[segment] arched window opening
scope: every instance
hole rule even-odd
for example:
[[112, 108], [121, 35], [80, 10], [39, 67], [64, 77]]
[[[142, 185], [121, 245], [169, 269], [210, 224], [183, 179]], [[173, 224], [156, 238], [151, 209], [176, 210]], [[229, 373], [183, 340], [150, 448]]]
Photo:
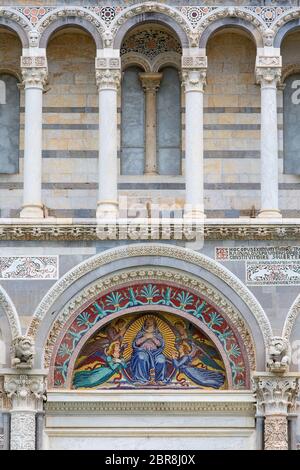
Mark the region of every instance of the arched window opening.
[[159, 174], [166, 175], [179, 175], [181, 172], [181, 116], [180, 112], [181, 104], [181, 94], [179, 77], [178, 72], [175, 68], [167, 67], [162, 70], [163, 75], [158, 93], [157, 106], [158, 136], [157, 134], [158, 146], [158, 164]]
[[0, 173], [12, 174], [18, 172], [19, 164], [19, 132], [20, 126], [19, 122], [20, 110], [20, 96], [18, 86], [18, 79], [12, 75], [5, 73], [1, 73], [0, 76]]
[[122, 114], [121, 133], [121, 175], [179, 175], [181, 171], [181, 97], [179, 76], [177, 70], [180, 66], [182, 49], [178, 38], [167, 28], [149, 23], [146, 29], [144, 25], [132, 29], [125, 37], [120, 50], [123, 66], [126, 71], [123, 72], [121, 110]]
[[284, 173], [289, 174], [300, 174], [300, 136], [299, 132], [300, 122], [300, 72], [291, 75], [286, 78], [283, 94], [283, 137]]
[[139, 76], [142, 71], [139, 67], [131, 66], [124, 71], [122, 83], [122, 115], [121, 138], [121, 174], [132, 175], [144, 174], [145, 133], [145, 105], [144, 94]]

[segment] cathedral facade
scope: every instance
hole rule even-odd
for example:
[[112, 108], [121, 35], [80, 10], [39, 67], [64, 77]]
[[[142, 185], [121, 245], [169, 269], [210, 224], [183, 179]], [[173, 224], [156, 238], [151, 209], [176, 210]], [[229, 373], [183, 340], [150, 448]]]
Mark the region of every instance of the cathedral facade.
[[0, 449], [68, 449], [237, 449], [296, 450], [300, 440], [299, 392], [300, 364], [300, 42], [300, 4], [298, 0], [163, 1], [37, 0], [0, 0]]

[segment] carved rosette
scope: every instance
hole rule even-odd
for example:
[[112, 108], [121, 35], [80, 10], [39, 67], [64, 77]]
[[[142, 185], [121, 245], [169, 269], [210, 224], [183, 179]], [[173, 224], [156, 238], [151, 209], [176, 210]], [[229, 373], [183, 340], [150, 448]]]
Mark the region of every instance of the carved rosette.
[[265, 415], [264, 441], [266, 450], [288, 450], [288, 430], [287, 415], [295, 410], [297, 397], [299, 392], [299, 377], [290, 375], [280, 376], [266, 374], [264, 376], [253, 376], [253, 385], [254, 391], [257, 401], [257, 415]]

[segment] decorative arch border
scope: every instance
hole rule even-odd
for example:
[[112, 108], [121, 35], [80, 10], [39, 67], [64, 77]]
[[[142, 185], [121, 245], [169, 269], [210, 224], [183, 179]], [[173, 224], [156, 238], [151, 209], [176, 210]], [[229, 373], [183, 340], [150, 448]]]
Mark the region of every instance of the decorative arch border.
[[289, 343], [293, 328], [300, 313], [300, 294], [299, 294], [294, 301], [288, 312], [283, 328], [282, 337], [286, 339]]
[[280, 48], [283, 40], [287, 33], [288, 33], [300, 26], [300, 9], [299, 8], [295, 9], [292, 9], [288, 11], [283, 13], [282, 15], [278, 17], [271, 27], [275, 34], [274, 41], [274, 47]]
[[50, 37], [53, 32], [68, 25], [75, 25], [80, 26], [90, 34], [93, 38], [98, 49], [103, 48], [103, 35], [107, 29], [107, 28], [103, 20], [92, 11], [82, 7], [60, 7], [45, 14], [36, 25], [36, 29], [40, 34], [39, 47], [45, 48]]
[[122, 70], [125, 71], [127, 67], [134, 66], [138, 66], [142, 68], [146, 72], [159, 72], [162, 67], [170, 66], [176, 68], [179, 72], [181, 69], [181, 55], [175, 52], [165, 52], [160, 54], [153, 60], [149, 60], [142, 54], [134, 52], [124, 54], [121, 58]]
[[11, 299], [3, 287], [0, 284], [0, 307], [2, 307], [5, 313], [9, 323], [12, 337], [12, 340], [21, 335], [21, 328], [18, 314], [16, 309]]
[[[107, 276], [93, 283], [84, 289], [66, 305], [54, 322], [48, 336], [45, 348], [44, 367], [50, 367], [50, 386], [54, 385], [53, 374], [64, 375], [63, 386], [70, 377], [70, 366], [74, 364], [75, 358], [90, 332], [97, 329], [118, 316], [133, 312], [156, 311], [164, 311], [183, 316], [196, 324], [218, 345], [223, 358], [230, 366], [233, 384], [238, 388], [238, 374], [237, 369], [241, 367], [240, 354], [245, 365], [245, 374], [244, 387], [249, 385], [249, 369], [256, 370], [256, 362], [254, 342], [248, 326], [235, 307], [217, 290], [208, 283], [174, 269], [157, 269], [145, 266], [139, 269], [126, 269]], [[65, 354], [62, 366], [61, 351]], [[237, 357], [231, 357], [231, 349]], [[63, 366], [62, 372], [56, 371]], [[91, 313], [91, 304], [93, 308]]]
[[6, 8], [0, 8], [0, 25], [15, 32], [20, 40], [23, 48], [28, 48], [29, 44], [28, 31], [30, 31], [31, 27], [29, 20], [18, 12], [14, 10], [10, 10]]
[[151, 62], [142, 54], [135, 52], [125, 53], [121, 58], [121, 63], [122, 71], [124, 71], [129, 67], [133, 66], [137, 66], [141, 68], [146, 72], [150, 72], [151, 70]]
[[263, 47], [263, 34], [266, 29], [264, 22], [259, 17], [248, 10], [245, 10], [233, 7], [224, 8], [220, 7], [202, 18], [196, 30], [200, 36], [199, 41], [199, 48], [205, 47], [210, 36], [217, 30], [223, 27], [236, 26], [245, 30], [249, 33], [255, 42], [257, 47]]
[[272, 328], [268, 318], [259, 302], [248, 288], [233, 273], [216, 261], [207, 256], [186, 248], [176, 247], [165, 244], [147, 243], [140, 243], [115, 248], [107, 250], [88, 259], [73, 268], [69, 271], [51, 287], [40, 303], [35, 311], [31, 322], [26, 334], [34, 339], [41, 323], [51, 309], [54, 303], [68, 287], [88, 273], [98, 268], [114, 261], [135, 257], [148, 256], [158, 256], [176, 259], [190, 263], [202, 268], [210, 272], [223, 281], [236, 292], [247, 306], [257, 322], [263, 335], [265, 347], [267, 347], [270, 339], [273, 335]]
[[300, 63], [296, 64], [296, 63], [294, 64], [290, 64], [286, 66], [283, 67], [282, 72], [281, 79], [282, 85], [288, 77], [293, 74], [300, 73]]
[[136, 6], [135, 6], [121, 12], [113, 21], [110, 27], [110, 29], [113, 35], [113, 49], [120, 49], [122, 42], [129, 31], [134, 27], [144, 23], [153, 22], [160, 23], [167, 27], [171, 28], [177, 35], [181, 43], [182, 48], [189, 47], [190, 42], [191, 28], [183, 15], [179, 11], [165, 5], [150, 2]]
[[245, 31], [250, 35], [255, 44], [257, 48], [263, 47], [263, 38], [261, 33], [257, 27], [253, 25], [250, 21], [245, 20], [243, 17], [239, 17], [227, 16], [227, 17], [216, 19], [215, 18], [213, 22], [209, 22], [207, 26], [203, 29], [200, 36], [199, 45], [200, 49], [206, 49], [207, 43], [214, 33], [223, 29], [231, 27]]
[[6, 74], [10, 75], [14, 77], [18, 80], [21, 85], [22, 83], [22, 78], [21, 74], [17, 69], [16, 67], [12, 67], [12, 68], [4, 66], [2, 68], [0, 64], [0, 75], [5, 74]]

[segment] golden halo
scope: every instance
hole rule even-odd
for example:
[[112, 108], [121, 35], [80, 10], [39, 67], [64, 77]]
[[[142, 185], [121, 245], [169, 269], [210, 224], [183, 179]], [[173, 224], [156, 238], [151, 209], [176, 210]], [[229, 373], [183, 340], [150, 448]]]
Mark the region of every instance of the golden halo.
[[163, 337], [165, 342], [165, 346], [163, 350], [163, 354], [170, 359], [171, 359], [176, 351], [175, 344], [175, 335], [172, 330], [168, 324], [158, 317], [154, 315], [145, 314], [135, 320], [126, 331], [122, 343], [127, 345], [124, 350], [123, 356], [126, 361], [130, 359], [133, 351], [132, 344], [138, 332], [141, 330], [146, 319], [151, 318], [155, 320], [158, 328]]

